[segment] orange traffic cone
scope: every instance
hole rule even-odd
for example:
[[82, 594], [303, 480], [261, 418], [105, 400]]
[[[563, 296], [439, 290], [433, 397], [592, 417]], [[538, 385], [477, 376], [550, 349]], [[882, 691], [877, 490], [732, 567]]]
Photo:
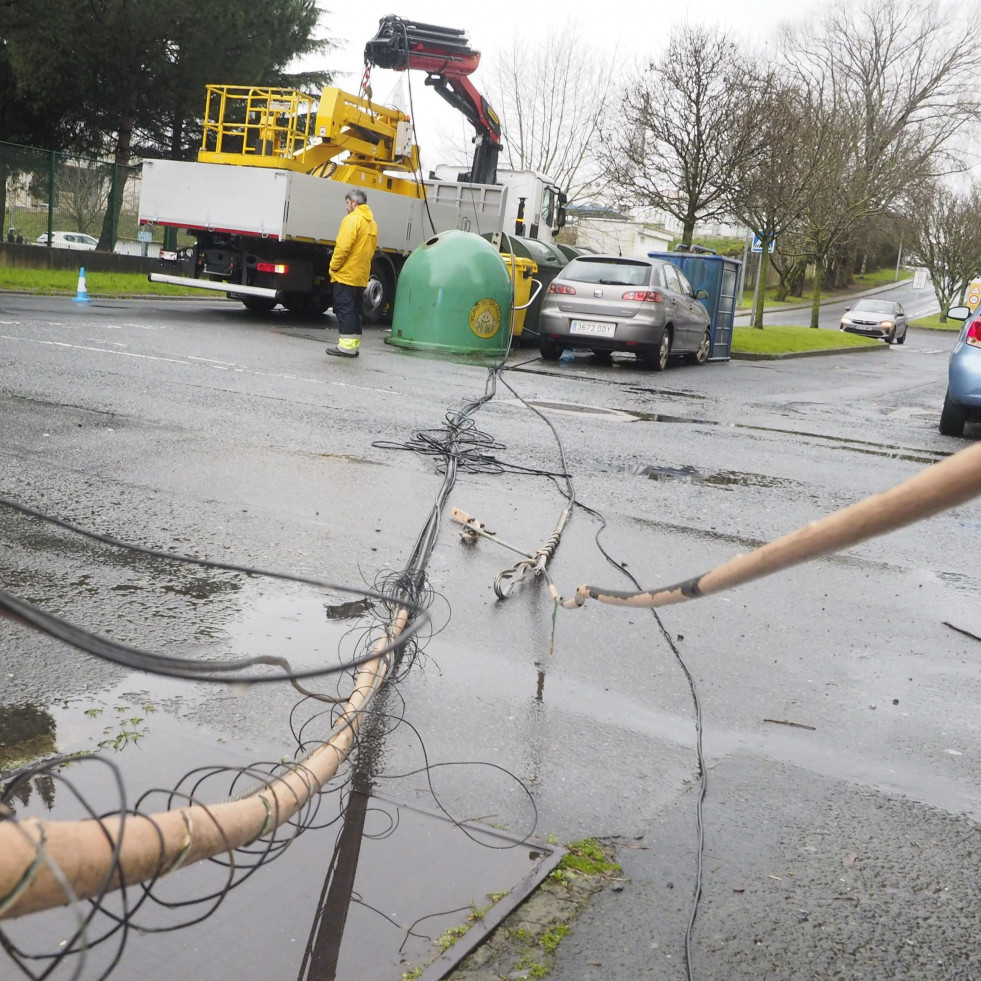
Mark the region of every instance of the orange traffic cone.
[[77, 286], [77, 292], [73, 302], [91, 302], [87, 293], [85, 268], [81, 266], [79, 274]]

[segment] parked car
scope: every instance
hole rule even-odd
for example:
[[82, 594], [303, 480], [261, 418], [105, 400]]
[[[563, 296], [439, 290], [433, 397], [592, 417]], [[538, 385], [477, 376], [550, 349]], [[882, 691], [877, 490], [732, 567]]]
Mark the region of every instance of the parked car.
[[582, 255], [573, 259], [550, 283], [540, 313], [539, 347], [543, 360], [558, 360], [565, 348], [588, 349], [600, 358], [609, 358], [613, 351], [630, 352], [656, 370], [664, 370], [671, 355], [683, 354], [693, 364], [705, 364], [711, 349], [710, 319], [707, 309], [700, 301], [709, 295], [702, 289], [696, 293], [683, 273], [669, 262], [660, 259], [603, 255]]
[[981, 309], [974, 313], [966, 306], [950, 308], [948, 316], [956, 320], [963, 320], [964, 324], [959, 334], [948, 363], [948, 385], [941, 414], [939, 428], [942, 435], [961, 436], [965, 425], [969, 421], [981, 421]]
[[853, 307], [847, 308], [846, 312], [841, 318], [839, 326], [842, 331], [883, 339], [887, 343], [903, 344], [906, 339], [908, 320], [901, 304], [897, 302], [877, 299], [865, 298], [857, 301]]
[[[79, 250], [93, 250], [97, 248], [98, 240], [90, 235], [78, 232], [54, 231], [52, 235], [51, 247]], [[48, 233], [43, 233], [36, 239], [36, 244], [48, 246]]]

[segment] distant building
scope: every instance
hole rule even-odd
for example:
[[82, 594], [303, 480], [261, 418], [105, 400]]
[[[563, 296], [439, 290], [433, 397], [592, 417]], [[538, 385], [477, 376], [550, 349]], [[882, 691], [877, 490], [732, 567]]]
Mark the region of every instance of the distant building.
[[[682, 233], [681, 223], [665, 212], [638, 208], [627, 214], [599, 204], [568, 207], [568, 224], [561, 234], [560, 240], [566, 243], [592, 249], [606, 254], [644, 256], [651, 251], [668, 251], [672, 242], [680, 240]], [[744, 226], [713, 222], [697, 225], [695, 236], [711, 238], [726, 237], [743, 239], [748, 235]]]
[[674, 236], [659, 225], [638, 220], [605, 207], [588, 205], [568, 209], [569, 221], [561, 236], [562, 241], [605, 254], [629, 256], [645, 256], [649, 251], [665, 251]]

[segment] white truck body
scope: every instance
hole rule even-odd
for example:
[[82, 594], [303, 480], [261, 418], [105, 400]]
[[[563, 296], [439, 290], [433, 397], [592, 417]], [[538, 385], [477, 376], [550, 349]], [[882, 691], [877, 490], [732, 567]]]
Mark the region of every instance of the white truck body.
[[[287, 170], [159, 160], [144, 163], [139, 217], [142, 222], [216, 233], [331, 245], [346, 211], [344, 198], [351, 186], [325, 178]], [[500, 185], [474, 185], [451, 181], [426, 181], [427, 201], [384, 191], [370, 191], [367, 198], [379, 227], [378, 249], [405, 255], [433, 235], [452, 228], [481, 233], [501, 230], [508, 189]]]

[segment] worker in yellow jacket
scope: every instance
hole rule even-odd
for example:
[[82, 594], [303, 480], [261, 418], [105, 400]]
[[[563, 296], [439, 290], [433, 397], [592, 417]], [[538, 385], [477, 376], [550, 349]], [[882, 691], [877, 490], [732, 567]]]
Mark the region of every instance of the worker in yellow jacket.
[[339, 325], [338, 346], [325, 349], [328, 355], [351, 358], [358, 357], [361, 340], [363, 321], [363, 293], [369, 281], [371, 262], [377, 246], [378, 229], [364, 191], [354, 186], [345, 197], [347, 213], [341, 222], [329, 267], [329, 273], [332, 283], [333, 309]]

